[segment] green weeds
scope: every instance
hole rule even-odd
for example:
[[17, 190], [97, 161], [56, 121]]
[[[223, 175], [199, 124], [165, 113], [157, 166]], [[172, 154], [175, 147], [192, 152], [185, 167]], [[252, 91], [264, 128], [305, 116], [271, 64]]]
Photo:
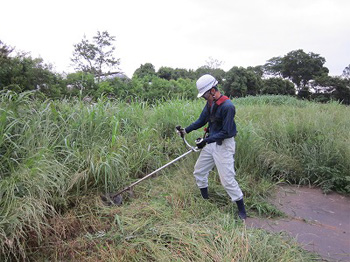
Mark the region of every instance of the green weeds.
[[[289, 181], [293, 183], [310, 184], [322, 187], [325, 192], [332, 190], [342, 192], [349, 193], [350, 163], [350, 119], [349, 108], [336, 103], [320, 104], [306, 102], [305, 107], [285, 105], [276, 106], [272, 105], [254, 106], [245, 105], [240, 107], [240, 100], [237, 101], [239, 130], [244, 130], [243, 135], [239, 134], [237, 138], [238, 147], [250, 147], [237, 149], [245, 152], [238, 151], [237, 158], [239, 168], [249, 167], [264, 176], [268, 176], [280, 180]], [[243, 153], [244, 157], [252, 154], [253, 158], [240, 158]]]
[[[31, 93], [16, 94], [8, 91], [0, 94], [0, 260], [15, 260], [44, 259], [40, 254], [54, 261], [84, 260], [101, 261], [134, 261], [172, 261], [176, 260], [221, 261], [239, 260], [246, 261], [274, 261], [274, 255], [286, 255], [286, 261], [302, 261], [304, 256], [292, 242], [282, 242], [279, 237], [260, 232], [246, 231], [235, 219], [235, 210], [227, 199], [214, 170], [211, 178], [210, 201], [202, 201], [192, 179], [192, 170], [196, 157], [196, 153], [161, 173], [159, 177], [137, 187], [136, 198], [121, 208], [105, 209], [98, 200], [99, 193], [113, 192], [142, 177], [173, 159], [186, 150], [181, 140], [176, 136], [174, 129], [177, 124], [185, 126], [194, 121], [201, 111], [204, 104], [202, 100], [191, 101], [181, 100], [165, 101], [154, 104], [106, 100], [102, 98], [93, 105], [78, 100], [64, 101], [41, 101], [31, 98]], [[273, 216], [281, 215], [264, 200], [273, 192], [273, 185], [277, 180], [320, 185], [325, 191], [332, 190], [349, 193], [350, 148], [350, 119], [349, 108], [335, 103], [321, 105], [284, 97], [254, 97], [234, 100], [237, 111], [236, 121], [238, 128], [236, 159], [237, 178], [246, 196], [247, 209], [260, 215]], [[203, 135], [203, 131], [199, 130], [188, 135], [188, 142]], [[255, 250], [264, 249], [266, 254], [260, 258]]]

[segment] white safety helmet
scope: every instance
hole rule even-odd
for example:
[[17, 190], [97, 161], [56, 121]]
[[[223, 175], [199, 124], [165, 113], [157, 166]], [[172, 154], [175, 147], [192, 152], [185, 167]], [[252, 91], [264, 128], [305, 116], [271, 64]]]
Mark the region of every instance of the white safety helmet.
[[216, 86], [218, 83], [218, 81], [212, 76], [208, 74], [206, 74], [202, 76], [197, 80], [196, 85], [198, 90], [198, 94], [197, 96], [198, 98], [203, 96], [205, 92], [206, 92], [211, 89], [211, 88]]

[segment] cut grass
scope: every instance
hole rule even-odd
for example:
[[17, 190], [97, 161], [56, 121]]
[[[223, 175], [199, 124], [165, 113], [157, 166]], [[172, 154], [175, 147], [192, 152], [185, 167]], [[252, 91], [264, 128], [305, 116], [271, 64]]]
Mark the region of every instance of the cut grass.
[[[288, 238], [284, 235], [270, 234], [264, 231], [248, 229], [237, 218], [236, 209], [231, 202], [222, 200], [221, 204], [216, 202], [215, 189], [211, 196], [215, 198], [208, 201], [202, 199], [189, 169], [194, 162], [189, 159], [182, 162], [181, 168], [173, 168], [167, 173], [150, 180], [135, 188], [135, 194], [136, 198], [127, 200], [122, 206], [109, 208], [102, 205], [99, 199], [91, 195], [80, 199], [77, 206], [65, 215], [51, 222], [56, 233], [44, 240], [46, 244], [33, 251], [32, 256], [36, 261], [43, 261], [47, 258], [51, 261], [195, 261], [311, 261], [317, 257], [313, 254], [303, 251], [294, 240]], [[212, 179], [211, 184], [214, 188], [218, 186], [218, 182]]]

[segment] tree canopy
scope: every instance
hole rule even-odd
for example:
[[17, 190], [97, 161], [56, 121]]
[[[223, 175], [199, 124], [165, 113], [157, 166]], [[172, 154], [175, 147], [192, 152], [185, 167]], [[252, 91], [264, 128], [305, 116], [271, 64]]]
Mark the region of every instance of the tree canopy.
[[71, 60], [74, 64], [76, 70], [80, 70], [84, 72], [93, 74], [99, 78], [103, 74], [115, 70], [119, 70], [120, 60], [114, 57], [115, 46], [113, 44], [115, 41], [115, 36], [111, 36], [107, 31], [100, 32], [99, 30], [96, 35], [90, 40], [84, 36], [80, 43], [74, 45], [73, 59], [72, 57]]
[[256, 72], [252, 70], [241, 67], [237, 67], [235, 66], [228, 71], [225, 75], [225, 80], [223, 83], [223, 89], [225, 94], [231, 97], [240, 97], [250, 95], [257, 95], [262, 87], [262, 80]]
[[136, 69], [133, 75], [133, 77], [143, 78], [147, 76], [153, 77], [152, 76], [156, 75], [156, 72], [154, 67], [153, 64], [149, 63], [144, 63], [146, 64], [141, 64], [139, 68]]
[[297, 91], [307, 88], [308, 82], [316, 77], [324, 74], [328, 74], [329, 70], [323, 66], [326, 60], [318, 54], [312, 53], [306, 53], [301, 49], [286, 53], [288, 54], [282, 57], [275, 57], [268, 60], [264, 67], [266, 72], [275, 75], [279, 75], [283, 77], [291, 80], [297, 87]]
[[52, 67], [50, 64], [46, 64], [42, 58], [33, 58], [28, 54], [23, 52], [14, 54], [13, 53], [15, 49], [7, 45], [0, 41], [0, 90], [6, 89], [18, 92], [36, 90], [53, 97], [58, 97], [61, 95], [62, 83], [62, 77], [58, 74], [52, 72]]
[[295, 88], [293, 83], [288, 80], [276, 77], [271, 77], [273, 78], [263, 79], [263, 86], [261, 90], [261, 94], [281, 95], [295, 95]]
[[325, 59], [318, 54], [306, 53], [301, 49], [289, 52], [284, 56], [271, 58], [266, 64], [247, 68], [234, 66], [227, 72], [220, 68], [222, 62], [211, 57], [206, 61], [206, 65], [201, 66], [195, 70], [180, 68], [162, 67], [156, 72], [154, 65], [150, 63], [143, 64], [135, 70], [132, 79], [112, 70], [119, 67], [119, 60], [114, 57], [114, 45], [115, 37], [110, 35], [107, 31], [99, 32], [90, 40], [84, 37], [80, 43], [74, 45], [74, 52], [72, 60], [75, 64], [76, 71], [67, 75], [53, 72], [50, 64], [45, 64], [42, 58], [32, 58], [29, 53], [15, 52], [14, 48], [0, 41], [0, 90], [20, 92], [35, 90], [35, 94], [46, 97], [53, 98], [76, 96], [87, 96], [96, 98], [102, 95], [124, 99], [136, 99], [145, 100], [170, 99], [178, 97], [194, 99], [197, 93], [196, 80], [204, 74], [212, 74], [219, 82], [219, 87], [226, 96], [234, 97], [253, 96], [263, 94], [295, 95], [295, 86], [299, 97], [325, 102], [334, 99], [350, 105], [350, 64], [345, 68], [341, 76], [334, 77], [328, 75], [328, 69], [324, 67]]
[[343, 71], [342, 76], [345, 78], [350, 79], [350, 63]]

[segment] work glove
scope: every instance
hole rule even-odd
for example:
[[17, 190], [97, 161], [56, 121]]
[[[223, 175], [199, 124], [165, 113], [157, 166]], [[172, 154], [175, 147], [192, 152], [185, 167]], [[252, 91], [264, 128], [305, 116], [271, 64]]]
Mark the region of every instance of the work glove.
[[181, 135], [182, 139], [184, 137], [186, 133], [185, 129], [180, 126], [176, 126], [176, 131], [180, 137]]
[[200, 149], [204, 148], [207, 143], [206, 142], [203, 138], [197, 138], [195, 141], [197, 148]]

